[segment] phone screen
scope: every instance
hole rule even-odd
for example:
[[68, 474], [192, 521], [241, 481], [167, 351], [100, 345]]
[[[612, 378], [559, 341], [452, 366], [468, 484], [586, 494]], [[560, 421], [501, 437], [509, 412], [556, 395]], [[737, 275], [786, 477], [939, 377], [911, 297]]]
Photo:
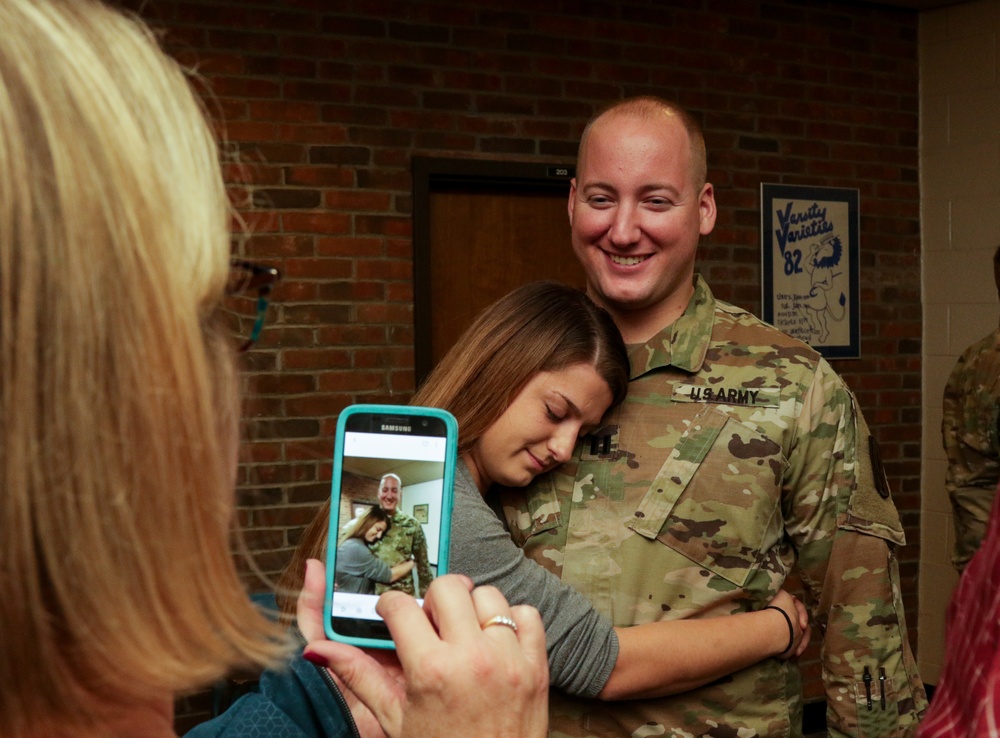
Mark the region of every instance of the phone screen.
[[435, 576], [446, 573], [457, 428], [451, 416], [428, 408], [381, 406], [355, 406], [344, 411], [338, 424], [328, 549], [328, 636], [360, 645], [392, 647], [389, 631], [374, 609], [379, 595], [389, 589], [400, 589], [420, 599]]

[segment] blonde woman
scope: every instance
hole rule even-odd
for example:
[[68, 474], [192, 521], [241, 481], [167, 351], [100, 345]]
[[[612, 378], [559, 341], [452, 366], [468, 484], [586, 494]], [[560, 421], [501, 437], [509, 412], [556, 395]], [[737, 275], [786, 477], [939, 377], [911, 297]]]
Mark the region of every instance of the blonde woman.
[[285, 649], [282, 636], [248, 601], [229, 554], [238, 406], [233, 344], [215, 320], [230, 275], [227, 203], [213, 136], [182, 72], [162, 55], [141, 25], [93, 3], [7, 0], [0, 4], [0, 378], [0, 523], [1, 730], [17, 735], [170, 735], [173, 693], [215, 680], [239, 664], [276, 664]]
[[[219, 325], [218, 313], [227, 285], [247, 286], [263, 272], [240, 264], [237, 279], [230, 279], [228, 205], [212, 133], [182, 71], [160, 51], [145, 26], [90, 0], [2, 0], [0, 9], [0, 484], [0, 735], [33, 737], [173, 736], [173, 694], [211, 682], [238, 665], [277, 665], [289, 648], [282, 628], [261, 615], [248, 600], [229, 553], [237, 443], [238, 398], [234, 340]], [[514, 691], [516, 710], [539, 704], [538, 694]], [[419, 608], [406, 621], [429, 623]]]

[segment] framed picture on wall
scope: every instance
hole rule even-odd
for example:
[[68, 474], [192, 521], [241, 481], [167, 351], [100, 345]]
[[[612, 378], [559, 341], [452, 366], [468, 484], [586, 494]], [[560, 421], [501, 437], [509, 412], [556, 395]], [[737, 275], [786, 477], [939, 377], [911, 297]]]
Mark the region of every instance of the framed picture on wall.
[[429, 504], [417, 504], [413, 506], [413, 516], [420, 524], [427, 524], [429, 520]]
[[356, 500], [351, 501], [351, 508], [352, 518], [356, 519], [368, 512], [373, 506], [373, 504]]
[[854, 189], [761, 184], [762, 288], [763, 319], [784, 332], [807, 343], [828, 358], [857, 358], [860, 354], [859, 285], [859, 191]]

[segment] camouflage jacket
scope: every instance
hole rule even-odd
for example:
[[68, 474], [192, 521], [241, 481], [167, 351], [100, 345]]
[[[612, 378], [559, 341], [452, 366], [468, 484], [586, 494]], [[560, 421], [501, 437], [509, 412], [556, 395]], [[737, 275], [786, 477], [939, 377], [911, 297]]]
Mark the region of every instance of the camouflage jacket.
[[952, 559], [955, 566], [961, 571], [978, 548], [985, 533], [993, 500], [1000, 478], [1000, 361], [1000, 329], [967, 348], [954, 367], [944, 391], [942, 430], [943, 445], [947, 456], [946, 489], [952, 503], [956, 536]]
[[426, 539], [421, 524], [413, 517], [397, 509], [392, 519], [392, 525], [382, 539], [372, 546], [372, 552], [376, 557], [390, 566], [394, 566], [412, 557], [416, 563], [414, 571], [419, 582], [419, 593], [416, 589], [413, 575], [405, 576], [391, 585], [376, 584], [376, 594], [380, 594], [390, 589], [396, 589], [418, 597], [423, 597], [433, 577], [428, 558]]
[[[902, 736], [912, 734], [927, 702], [906, 635], [895, 550], [905, 539], [880, 466], [873, 470], [870, 437], [848, 389], [818, 353], [738, 308], [715, 300], [701, 277], [685, 314], [647, 343], [630, 347], [632, 374], [627, 401], [605, 418], [601, 429], [580, 441], [570, 462], [522, 490], [502, 490], [501, 499], [510, 533], [528, 555], [588, 596], [597, 610], [619, 627], [672, 618], [712, 617], [758, 609], [774, 597], [795, 563], [811, 596], [812, 616], [826, 636], [823, 663], [830, 736]], [[769, 659], [699, 689], [673, 697], [604, 703], [552, 694], [550, 713], [551, 736], [729, 736], [771, 738], [801, 735], [801, 681], [795, 663]]]

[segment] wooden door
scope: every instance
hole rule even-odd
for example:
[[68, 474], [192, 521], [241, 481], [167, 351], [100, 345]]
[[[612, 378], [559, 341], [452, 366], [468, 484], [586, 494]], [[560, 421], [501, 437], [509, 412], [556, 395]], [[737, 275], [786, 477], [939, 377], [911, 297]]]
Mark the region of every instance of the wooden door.
[[585, 276], [571, 249], [565, 192], [542, 189], [456, 188], [433, 191], [430, 196], [430, 234], [432, 247], [430, 261], [430, 354], [433, 365], [440, 360], [480, 310], [521, 284], [542, 279], [553, 279], [581, 288], [585, 287]]
[[418, 385], [455, 342], [480, 310], [518, 286], [535, 280], [552, 279], [583, 289], [586, 277], [571, 251], [567, 204], [570, 182], [575, 173], [573, 166], [551, 163], [414, 157], [413, 170], [415, 379]]

